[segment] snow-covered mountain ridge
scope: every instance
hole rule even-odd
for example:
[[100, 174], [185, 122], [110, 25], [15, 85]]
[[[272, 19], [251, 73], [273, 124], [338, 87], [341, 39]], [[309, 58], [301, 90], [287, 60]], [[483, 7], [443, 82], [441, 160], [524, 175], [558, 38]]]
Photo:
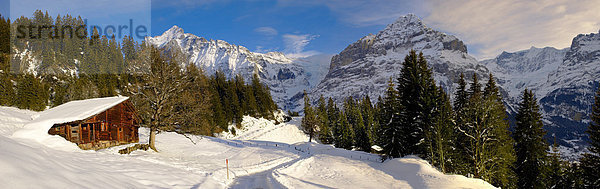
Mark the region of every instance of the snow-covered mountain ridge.
[[306, 59], [292, 59], [279, 52], [260, 53], [252, 52], [245, 47], [228, 43], [228, 42], [220, 40], [211, 40], [188, 33], [184, 33], [183, 29], [176, 26], [173, 27], [159, 36], [146, 38], [147, 42], [161, 49], [169, 49], [176, 48], [182, 51], [189, 61], [183, 64], [192, 63], [201, 68], [208, 74], [213, 74], [217, 71], [221, 71], [229, 78], [239, 74], [248, 81], [252, 78], [253, 74], [258, 74], [262, 82], [270, 87], [275, 102], [283, 109], [293, 109], [299, 107], [298, 96], [301, 96], [302, 91], [316, 85], [315, 81], [319, 81], [323, 76], [318, 72], [311, 73], [304, 67], [314, 69], [315, 65], [319, 68], [319, 65]]
[[314, 100], [321, 95], [334, 98], [338, 103], [348, 96], [359, 98], [369, 94], [372, 100], [383, 94], [390, 77], [396, 78], [399, 73], [405, 57], [411, 50], [423, 53], [433, 71], [436, 82], [448, 92], [453, 93], [455, 84], [459, 77], [460, 73], [464, 73], [469, 81], [472, 73], [477, 73], [481, 77], [487, 77], [488, 69], [467, 53], [467, 48], [464, 43], [454, 36], [445, 34], [427, 27], [416, 15], [410, 14], [399, 18], [375, 35], [369, 35], [360, 39], [332, 58], [329, 72], [319, 85], [312, 90], [312, 96]]
[[494, 59], [481, 61], [499, 78], [499, 84], [508, 91], [510, 97], [506, 100], [508, 104], [516, 107], [522, 91], [527, 88], [534, 92], [539, 101], [544, 118], [545, 127], [548, 132], [548, 137], [556, 136], [560, 145], [564, 146], [566, 153], [562, 155], [572, 158], [585, 151], [587, 136], [585, 132], [590, 121], [589, 116], [600, 78], [600, 34], [596, 33], [580, 34], [574, 38], [570, 47], [559, 50], [551, 47], [537, 48], [510, 53], [504, 52]]

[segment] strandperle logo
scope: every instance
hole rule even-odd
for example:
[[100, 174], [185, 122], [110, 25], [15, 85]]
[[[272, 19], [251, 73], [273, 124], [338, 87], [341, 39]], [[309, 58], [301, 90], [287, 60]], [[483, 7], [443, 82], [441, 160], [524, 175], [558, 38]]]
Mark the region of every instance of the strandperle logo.
[[98, 36], [104, 36], [115, 37], [119, 39], [128, 36], [134, 37], [141, 39], [148, 35], [149, 30], [145, 25], [139, 24], [136, 25], [133, 19], [129, 19], [129, 23], [121, 25], [106, 25], [103, 27], [96, 25], [90, 25], [88, 29], [88, 20], [84, 19], [84, 25], [79, 25], [74, 27], [70, 25], [41, 25], [37, 24], [19, 25], [16, 26], [16, 37], [19, 39], [57, 39], [72, 38], [76, 37], [82, 39], [88, 37], [88, 32], [98, 31]]

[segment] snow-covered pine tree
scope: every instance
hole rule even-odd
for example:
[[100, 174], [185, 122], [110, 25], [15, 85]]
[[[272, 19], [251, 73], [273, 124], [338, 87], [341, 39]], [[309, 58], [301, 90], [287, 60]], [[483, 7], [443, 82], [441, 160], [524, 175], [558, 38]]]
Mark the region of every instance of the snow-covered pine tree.
[[546, 157], [546, 153], [548, 146], [543, 138], [545, 132], [543, 128], [542, 118], [539, 112], [539, 107], [533, 92], [526, 89], [523, 93], [521, 102], [516, 117], [516, 127], [513, 135], [515, 142], [516, 159], [515, 170], [518, 179], [517, 184], [517, 188], [545, 188], [542, 176], [543, 167]]
[[584, 154], [580, 160], [581, 164], [583, 185], [591, 188], [600, 186], [600, 122], [600, 88], [596, 93], [595, 100], [590, 117], [592, 121], [588, 127], [587, 133], [589, 134], [590, 141], [590, 145], [588, 148], [591, 152], [587, 154]]

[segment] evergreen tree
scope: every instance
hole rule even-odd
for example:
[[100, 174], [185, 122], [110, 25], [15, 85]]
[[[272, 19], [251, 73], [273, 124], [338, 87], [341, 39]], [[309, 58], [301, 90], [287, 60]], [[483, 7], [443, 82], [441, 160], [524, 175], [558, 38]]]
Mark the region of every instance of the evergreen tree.
[[350, 131], [352, 144], [354, 145], [356, 140], [356, 135], [355, 130], [356, 132], [357, 128], [364, 125], [362, 118], [359, 119], [360, 116], [358, 115], [356, 107], [356, 103], [352, 97], [347, 97], [344, 103], [344, 112], [350, 126]]
[[317, 112], [317, 117], [320, 123], [319, 132], [319, 140], [324, 144], [330, 144], [333, 142], [332, 139], [330, 127], [330, 121], [328, 115], [327, 109], [327, 105], [325, 101], [325, 99], [321, 94], [321, 96], [318, 101]]
[[[458, 122], [457, 131], [457, 137], [458, 141], [457, 146], [460, 155], [467, 158], [458, 159], [457, 171], [463, 174], [471, 174], [475, 177], [485, 180], [496, 186], [504, 188], [509, 188], [513, 187], [514, 179], [514, 175], [512, 171], [512, 165], [514, 161], [513, 143], [510, 135], [506, 112], [496, 85], [491, 74], [484, 92], [481, 91], [481, 86], [475, 73], [473, 76], [473, 82], [466, 93], [470, 95], [467, 103], [460, 108], [454, 108], [458, 111], [456, 115]], [[459, 90], [459, 94], [464, 95], [464, 91]]]
[[[0, 71], [0, 75], [2, 72], [6, 74], [10, 72], [10, 46], [11, 42], [10, 23], [11, 25], [10, 19], [5, 19], [0, 13]], [[0, 76], [0, 77], [4, 77], [5, 76]]]
[[253, 77], [252, 82], [252, 86], [253, 90], [255, 93], [255, 97], [257, 101], [259, 112], [259, 114], [265, 118], [269, 119], [273, 117], [273, 110], [276, 110], [277, 108], [271, 97], [269, 88], [265, 86], [263, 86], [260, 82], [260, 80], [257, 74], [254, 74]]
[[13, 98], [15, 97], [15, 94], [12, 81], [9, 77], [9, 74], [4, 73], [0, 73], [0, 106], [11, 106], [13, 102]]
[[588, 148], [591, 153], [584, 154], [580, 161], [581, 162], [582, 178], [583, 185], [586, 187], [596, 187], [600, 186], [600, 122], [600, 88], [596, 93], [595, 100], [590, 117], [592, 121], [588, 127], [587, 132], [589, 136], [590, 140], [590, 144]]
[[568, 178], [567, 174], [568, 164], [560, 159], [560, 155], [557, 142], [556, 144], [556, 136], [554, 139], [554, 143], [552, 147], [552, 151], [548, 154], [548, 160], [545, 166], [543, 167], [546, 174], [543, 175], [546, 188], [571, 188], [569, 183], [571, 182], [566, 179]]
[[329, 127], [331, 131], [331, 138], [332, 142], [335, 146], [339, 146], [341, 137], [340, 120], [339, 110], [331, 97], [329, 99], [328, 97], [327, 110], [327, 116], [329, 120]]
[[453, 121], [453, 114], [449, 99], [443, 90], [439, 87], [438, 91], [436, 107], [436, 114], [430, 128], [425, 131], [427, 147], [427, 159], [435, 166], [439, 168], [443, 172], [447, 172], [451, 169], [452, 157], [453, 139], [454, 141], [453, 130], [454, 126]]
[[518, 180], [516, 185], [520, 188], [544, 188], [544, 183], [542, 179], [542, 171], [545, 161], [547, 146], [543, 138], [545, 132], [542, 127], [543, 125], [539, 111], [539, 107], [532, 91], [526, 89], [523, 94], [516, 118], [516, 126], [514, 135], [516, 156], [517, 160], [516, 161], [515, 170]]
[[301, 123], [301, 127], [303, 128], [304, 133], [308, 134], [309, 136], [309, 141], [307, 142], [311, 142], [316, 133], [316, 129], [318, 128], [319, 121], [318, 121], [313, 108], [312, 108], [310, 104], [310, 100], [305, 90], [304, 92], [304, 116]]
[[223, 130], [227, 131], [228, 129], [228, 125], [225, 110], [224, 110], [218, 90], [214, 82], [211, 82], [211, 88], [210, 86], [211, 92], [209, 92], [215, 96], [211, 99], [211, 104], [213, 115], [213, 124], [215, 124], [220, 128]]
[[351, 126], [347, 120], [347, 116], [344, 112], [340, 112], [339, 119], [340, 117], [340, 132], [341, 134], [339, 138], [339, 144], [336, 144], [336, 147], [345, 149], [350, 150], [352, 149], [352, 135]]
[[36, 111], [41, 111], [45, 109], [47, 105], [49, 92], [47, 88], [39, 79], [34, 76], [30, 74], [26, 74], [20, 77], [22, 78], [17, 82], [16, 95], [16, 103], [15, 105], [19, 108], [24, 109], [28, 109]]
[[379, 125], [377, 121], [375, 109], [372, 104], [369, 96], [367, 94], [364, 99], [361, 102], [361, 114], [363, 115], [363, 119], [366, 131], [367, 131], [368, 137], [371, 144], [376, 144], [377, 140], [378, 142], [378, 137], [377, 137], [379, 129]]
[[354, 119], [352, 126], [353, 133], [354, 145], [357, 149], [361, 151], [370, 152], [371, 150], [371, 145], [370, 141], [361, 111], [359, 105], [359, 103], [349, 98], [350, 103], [349, 104], [349, 113], [348, 111], [349, 117], [352, 117], [353, 121]]
[[253, 87], [245, 86], [244, 95], [244, 99], [243, 99], [246, 104], [247, 112], [248, 115], [255, 116], [255, 118], [258, 114], [258, 107], [256, 98], [254, 95]]
[[229, 107], [231, 110], [232, 115], [231, 116], [231, 122], [236, 123], [237, 126], [240, 127], [242, 122], [243, 114], [244, 113], [241, 108], [239, 98], [236, 91], [237, 91], [236, 86], [232, 79], [227, 82], [226, 93], [226, 100], [230, 106]]
[[490, 140], [486, 145], [492, 148], [485, 149], [490, 151], [483, 156], [488, 160], [485, 164], [486, 173], [482, 177], [492, 184], [504, 188], [513, 188], [514, 186], [515, 175], [513, 169], [515, 158], [513, 145], [514, 141], [511, 137], [506, 109], [502, 101], [502, 98], [492, 74], [489, 74], [489, 78], [483, 93], [484, 102], [487, 116], [484, 118], [486, 127], [491, 131], [489, 136], [484, 137]]
[[397, 90], [399, 94], [398, 102], [402, 108], [399, 112], [400, 120], [400, 130], [403, 137], [400, 143], [405, 146], [403, 151], [401, 151], [401, 156], [412, 154], [416, 154], [422, 156], [426, 155], [426, 144], [423, 142], [425, 138], [424, 131], [433, 120], [434, 115], [433, 110], [435, 106], [436, 87], [432, 76], [432, 72], [429, 68], [425, 59], [420, 52], [418, 56], [415, 51], [411, 51], [405, 58], [398, 82]]
[[197, 135], [211, 135], [221, 130], [212, 126], [212, 113], [209, 108], [211, 99], [211, 95], [208, 90], [209, 86], [208, 79], [203, 73], [202, 71], [192, 64], [189, 64], [186, 68], [185, 73], [187, 81], [186, 82], [187, 84], [181, 94], [176, 98], [175, 113], [176, 119], [180, 127], [179, 130], [180, 132], [196, 134]]
[[390, 78], [386, 92], [382, 102], [379, 114], [380, 114], [381, 138], [380, 145], [383, 149], [384, 154], [391, 158], [401, 157], [403, 156], [402, 152], [406, 151], [402, 142], [404, 141], [404, 136], [400, 129], [400, 119], [399, 112], [402, 108], [398, 101], [398, 92], [396, 89], [392, 79]]
[[464, 135], [461, 131], [467, 131], [466, 120], [466, 107], [468, 103], [469, 99], [469, 95], [467, 91], [467, 84], [464, 78], [464, 74], [460, 73], [460, 78], [458, 82], [458, 87], [455, 94], [455, 100], [453, 105], [454, 113], [454, 117], [456, 124], [454, 130], [454, 136], [456, 136], [456, 140], [454, 143], [455, 149], [453, 154], [457, 154], [455, 157], [453, 164], [454, 172], [459, 173], [465, 175], [470, 173], [470, 160], [468, 157], [469, 152], [467, 151], [468, 147], [471, 143], [469, 138]]

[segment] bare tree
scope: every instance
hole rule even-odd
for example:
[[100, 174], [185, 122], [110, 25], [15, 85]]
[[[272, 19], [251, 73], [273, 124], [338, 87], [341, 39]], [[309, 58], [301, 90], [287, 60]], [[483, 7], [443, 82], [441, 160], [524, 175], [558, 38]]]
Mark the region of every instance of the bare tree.
[[134, 94], [137, 98], [136, 103], [141, 115], [144, 119], [145, 123], [150, 129], [149, 144], [151, 149], [158, 151], [155, 146], [155, 140], [157, 132], [161, 130], [174, 130], [177, 124], [176, 114], [174, 108], [179, 94], [184, 90], [187, 83], [186, 77], [181, 73], [181, 69], [175, 55], [170, 55], [168, 61], [155, 47], [150, 47], [151, 51], [149, 60], [150, 68], [150, 72], [142, 76], [140, 84], [136, 86], [137, 92]]

